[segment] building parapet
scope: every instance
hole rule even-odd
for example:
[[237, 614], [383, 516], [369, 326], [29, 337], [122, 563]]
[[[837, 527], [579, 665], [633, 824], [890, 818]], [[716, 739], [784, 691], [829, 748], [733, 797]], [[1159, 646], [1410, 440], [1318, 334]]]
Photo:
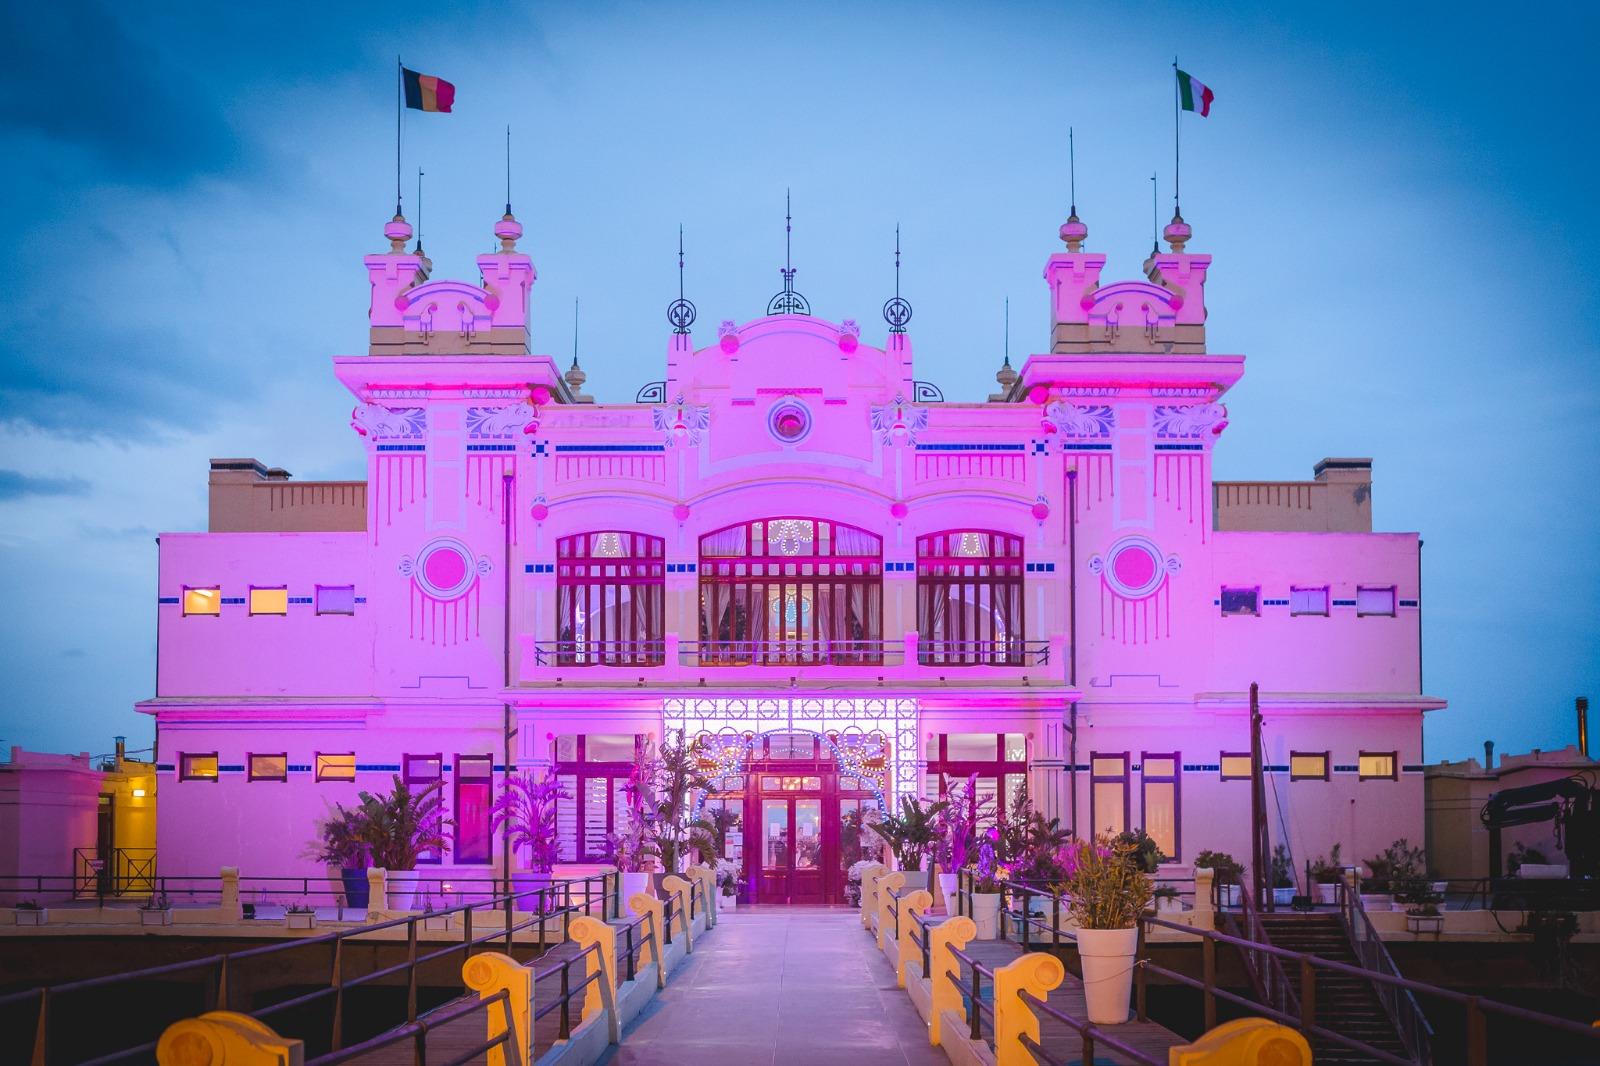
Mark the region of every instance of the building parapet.
[[320, 481], [292, 482], [290, 473], [280, 468], [270, 468], [252, 458], [212, 458], [210, 467], [209, 488], [209, 532], [361, 532], [367, 528], [367, 485], [365, 481]]
[[1372, 460], [1367, 458], [1325, 458], [1315, 465], [1313, 481], [1217, 481], [1213, 483], [1214, 528], [1223, 531], [1342, 532], [1371, 532]]

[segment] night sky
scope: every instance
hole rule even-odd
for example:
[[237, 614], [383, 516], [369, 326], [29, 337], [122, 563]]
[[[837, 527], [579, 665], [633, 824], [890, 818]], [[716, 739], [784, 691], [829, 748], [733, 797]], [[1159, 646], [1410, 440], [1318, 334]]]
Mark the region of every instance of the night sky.
[[305, 479], [363, 476], [362, 454], [328, 358], [365, 350], [367, 283], [360, 256], [377, 250], [394, 201], [394, 58], [457, 83], [456, 114], [407, 116], [404, 190], [413, 222], [417, 166], [426, 169], [422, 230], [437, 276], [472, 279], [504, 204], [503, 126], [514, 126], [513, 202], [540, 275], [533, 297], [535, 349], [570, 360], [576, 296], [588, 392], [618, 402], [661, 373], [681, 222], [701, 345], [723, 318], [755, 318], [780, 282], [784, 188], [794, 189], [796, 285], [820, 316], [861, 321], [864, 340], [881, 344], [898, 223], [919, 373], [957, 400], [986, 396], [1003, 351], [1002, 304], [1010, 296], [1012, 361], [1048, 345], [1043, 267], [1068, 206], [1067, 126], [1077, 128], [1077, 205], [1112, 279], [1134, 276], [1151, 243], [1151, 173], [1157, 171], [1164, 223], [1172, 191], [1172, 56], [1217, 92], [1211, 118], [1184, 116], [1183, 205], [1196, 252], [1210, 253], [1208, 347], [1249, 357], [1215, 461], [1218, 479], [1306, 479], [1321, 456], [1374, 456], [1376, 527], [1424, 534], [1425, 689], [1452, 702], [1427, 725], [1428, 759], [1572, 743], [1574, 694], [1600, 695], [1599, 296], [1584, 264], [1595, 260], [1593, 57], [1600, 7], [1359, 4], [781, 5], [148, 5], [64, 3], [0, 9], [5, 269], [0, 390], [0, 631], [12, 669], [0, 717], [0, 745], [106, 752], [116, 732], [148, 745], [152, 728], [130, 705], [153, 694], [156, 534], [205, 528], [207, 459], [251, 455]]

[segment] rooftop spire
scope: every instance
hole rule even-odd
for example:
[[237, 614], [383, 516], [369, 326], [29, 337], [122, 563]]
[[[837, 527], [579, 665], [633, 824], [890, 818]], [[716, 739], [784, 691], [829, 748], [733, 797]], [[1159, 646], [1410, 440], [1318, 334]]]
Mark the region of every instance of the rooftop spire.
[[684, 297], [684, 262], [683, 228], [680, 223], [678, 238], [678, 266], [680, 291], [678, 299], [669, 305], [667, 317], [669, 322], [673, 327], [674, 334], [683, 335], [688, 334], [697, 316], [695, 305]]
[[909, 302], [900, 296], [900, 228], [897, 223], [895, 234], [895, 295], [884, 304], [883, 315], [889, 325], [891, 334], [902, 334], [906, 332], [906, 325], [912, 317], [912, 308]]
[[1073, 127], [1069, 127], [1069, 183], [1071, 200], [1068, 220], [1060, 227], [1059, 236], [1066, 243], [1068, 253], [1078, 253], [1088, 233], [1087, 227], [1079, 218], [1076, 212], [1075, 195], [1075, 144]]
[[793, 281], [796, 272], [791, 263], [791, 244], [792, 222], [790, 193], [786, 188], [785, 241], [785, 267], [781, 269], [783, 280], [783, 289], [769, 300], [767, 315], [788, 314], [810, 314], [809, 303], [804, 296], [794, 290]]
[[509, 123], [506, 128], [506, 146], [505, 151], [506, 173], [506, 194], [505, 215], [508, 217], [512, 216], [511, 196], [511, 128]]

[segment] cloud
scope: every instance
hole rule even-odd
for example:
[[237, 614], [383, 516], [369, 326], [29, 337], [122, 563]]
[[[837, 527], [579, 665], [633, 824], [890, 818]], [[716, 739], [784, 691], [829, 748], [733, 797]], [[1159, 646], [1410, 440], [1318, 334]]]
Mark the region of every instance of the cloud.
[[33, 496], [85, 496], [90, 488], [87, 482], [78, 478], [59, 478], [30, 476], [14, 470], [0, 469], [0, 501]]

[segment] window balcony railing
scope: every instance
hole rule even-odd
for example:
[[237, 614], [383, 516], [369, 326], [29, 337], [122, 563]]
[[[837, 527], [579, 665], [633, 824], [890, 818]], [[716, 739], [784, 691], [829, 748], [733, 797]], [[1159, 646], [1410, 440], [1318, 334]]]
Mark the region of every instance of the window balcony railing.
[[535, 667], [659, 667], [671, 664], [682, 668], [760, 666], [879, 667], [907, 664], [942, 668], [989, 667], [1000, 668], [1045, 667], [1051, 665], [1051, 642], [1047, 640], [934, 641], [918, 640], [914, 635], [901, 640], [722, 640], [671, 642], [667, 640], [529, 641]]

